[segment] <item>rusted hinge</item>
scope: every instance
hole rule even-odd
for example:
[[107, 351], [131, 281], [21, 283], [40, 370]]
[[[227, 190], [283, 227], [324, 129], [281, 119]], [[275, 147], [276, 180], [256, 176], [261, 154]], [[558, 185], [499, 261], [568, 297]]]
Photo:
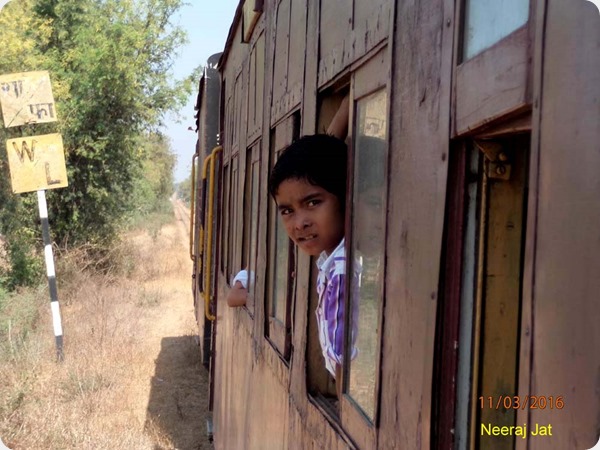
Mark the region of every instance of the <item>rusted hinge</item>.
[[475, 145], [484, 155], [487, 160], [485, 166], [486, 174], [488, 178], [492, 179], [509, 180], [511, 172], [511, 166], [508, 155], [503, 149], [501, 144], [496, 141], [486, 140], [475, 140]]

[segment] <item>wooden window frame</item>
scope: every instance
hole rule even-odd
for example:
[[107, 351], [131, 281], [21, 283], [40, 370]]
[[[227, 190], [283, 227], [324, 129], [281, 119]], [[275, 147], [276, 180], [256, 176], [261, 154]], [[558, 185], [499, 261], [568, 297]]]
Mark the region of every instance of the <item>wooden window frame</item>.
[[248, 142], [253, 142], [262, 135], [262, 129], [264, 104], [265, 82], [266, 33], [264, 31], [264, 19], [258, 25], [251, 43], [251, 48], [249, 60], [248, 81], [248, 114], [246, 127], [247, 139]]
[[234, 241], [235, 243], [235, 234], [238, 230], [239, 208], [240, 201], [239, 182], [240, 173], [239, 172], [239, 155], [237, 154], [232, 157], [230, 164], [231, 189], [230, 190], [231, 194], [229, 206], [229, 214], [230, 220], [228, 234], [228, 239], [229, 243], [228, 250], [229, 252], [227, 256], [228, 261], [227, 265], [228, 269], [228, 283], [235, 276], [234, 269], [236, 255]]
[[[267, 287], [265, 298], [266, 303], [265, 308], [265, 329], [268, 339], [285, 361], [289, 361], [291, 354], [291, 337], [292, 309], [295, 280], [296, 253], [294, 243], [288, 239], [287, 283], [285, 287], [286, 295], [284, 318], [285, 323], [278, 318], [272, 315], [273, 293], [275, 278], [274, 272], [276, 252], [275, 230], [277, 226], [278, 216], [274, 201], [270, 201], [268, 217], [269, 222], [268, 241], [268, 247], [269, 269]], [[282, 120], [271, 130], [270, 167], [272, 168], [281, 152], [295, 140], [299, 137], [300, 123], [300, 111], [295, 111]]]
[[[243, 209], [242, 269], [248, 269], [248, 293], [246, 305], [244, 307], [253, 318], [255, 311], [256, 284], [257, 274], [256, 266], [258, 251], [258, 241], [260, 210], [260, 174], [261, 152], [261, 141], [260, 139], [247, 148], [243, 200], [244, 207]], [[254, 198], [253, 194], [254, 178], [254, 167], [258, 164], [259, 189], [256, 193], [257, 207], [255, 211], [252, 207]], [[257, 225], [252, 237], [252, 217], [256, 215]], [[254, 282], [251, 281], [251, 272], [254, 272]], [[254, 247], [251, 246], [254, 241]], [[252, 283], [253, 289], [250, 288]]]
[[534, 23], [536, 0], [530, 0], [528, 20], [525, 24], [486, 49], [467, 60], [462, 60], [466, 0], [458, 3], [455, 13], [455, 37], [453, 79], [453, 101], [451, 123], [451, 137], [466, 136], [493, 122], [503, 120], [520, 114], [531, 109], [532, 87], [532, 75], [531, 64], [533, 52]]
[[231, 163], [229, 162], [223, 166], [223, 178], [222, 197], [223, 213], [222, 225], [220, 229], [221, 251], [221, 255], [222, 255], [220, 264], [221, 274], [227, 276], [228, 272], [229, 262], [228, 256], [229, 254], [230, 240], [228, 240], [230, 223], [230, 200], [231, 188], [230, 171]]
[[[387, 111], [386, 116], [390, 118], [391, 92], [391, 84], [388, 79], [389, 47], [385, 46], [367, 60], [361, 61], [361, 65], [353, 70], [351, 77], [350, 96], [350, 112], [348, 132], [349, 151], [346, 220], [346, 255], [350, 255], [352, 236], [352, 214], [354, 170], [353, 164], [354, 158], [354, 147], [353, 142], [355, 131], [356, 106], [358, 101], [372, 94], [384, 90], [387, 95]], [[385, 301], [385, 286], [386, 268], [384, 264], [383, 280], [378, 316], [379, 327], [377, 340], [379, 344], [377, 357], [374, 416], [372, 420], [366, 416], [348, 393], [348, 365], [344, 365], [342, 369], [342, 379], [336, 381], [342, 383], [342, 395], [339, 400], [340, 416], [340, 422], [342, 427], [360, 448], [377, 448], [377, 427], [379, 419], [381, 363], [382, 354], [381, 347], [383, 332], [383, 313]], [[345, 312], [345, 360], [349, 358], [349, 348], [347, 344], [349, 336], [351, 308], [346, 307]], [[351, 277], [346, 276], [346, 295], [344, 300], [348, 306], [350, 301], [349, 297]], [[346, 274], [351, 273], [351, 258], [347, 258]], [[390, 137], [390, 122], [388, 119], [386, 132], [388, 145]], [[387, 205], [389, 176], [385, 186], [386, 196], [384, 205]], [[389, 168], [389, 161], [386, 161], [386, 175]]]

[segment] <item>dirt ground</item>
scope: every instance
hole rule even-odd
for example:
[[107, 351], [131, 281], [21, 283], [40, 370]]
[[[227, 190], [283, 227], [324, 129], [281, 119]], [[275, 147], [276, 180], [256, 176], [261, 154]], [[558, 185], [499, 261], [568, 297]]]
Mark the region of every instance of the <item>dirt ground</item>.
[[34, 334], [21, 342], [12, 339], [0, 364], [0, 438], [11, 449], [95, 449], [206, 450], [214, 448], [206, 436], [208, 412], [208, 374], [200, 363], [191, 287], [192, 264], [189, 255], [189, 224], [185, 208], [176, 204], [173, 220], [154, 231], [133, 233], [124, 240], [124, 254], [129, 266], [127, 274], [108, 277], [91, 275], [75, 263], [61, 262], [62, 272], [71, 271], [68, 277], [57, 272], [65, 341], [65, 361], [57, 365], [54, 356], [54, 344], [46, 289], [39, 292], [40, 323]]
[[[206, 369], [200, 364], [197, 343], [197, 330], [194, 315], [191, 281], [192, 265], [189, 255], [189, 213], [181, 203], [175, 203], [176, 222], [162, 228], [158, 238], [168, 240], [174, 248], [178, 247], [182, 250], [171, 254], [171, 260], [166, 263], [179, 269], [162, 271], [166, 275], [157, 277], [154, 282], [162, 291], [172, 293], [161, 300], [160, 307], [155, 309], [140, 322], [140, 327], [147, 330], [145, 342], [147, 357], [143, 365], [145, 370], [141, 376], [150, 380], [149, 389], [140, 389], [137, 393], [139, 411], [146, 414], [145, 424], [147, 431], [157, 427], [157, 436], [166, 436], [170, 447], [182, 450], [204, 450], [213, 448], [206, 435], [208, 412], [208, 375]], [[156, 442], [154, 450], [161, 448], [160, 442]], [[155, 260], [160, 264], [160, 257]]]

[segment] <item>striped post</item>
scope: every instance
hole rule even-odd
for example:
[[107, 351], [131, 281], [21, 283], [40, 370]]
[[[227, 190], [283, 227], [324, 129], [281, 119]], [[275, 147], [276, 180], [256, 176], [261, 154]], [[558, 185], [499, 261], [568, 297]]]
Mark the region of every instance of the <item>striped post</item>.
[[56, 344], [57, 358], [59, 362], [64, 360], [63, 347], [63, 335], [60, 312], [58, 298], [57, 287], [52, 246], [50, 236], [47, 205], [46, 198], [44, 190], [37, 190], [39, 210], [42, 227], [45, 260], [50, 293], [52, 317], [54, 331]]

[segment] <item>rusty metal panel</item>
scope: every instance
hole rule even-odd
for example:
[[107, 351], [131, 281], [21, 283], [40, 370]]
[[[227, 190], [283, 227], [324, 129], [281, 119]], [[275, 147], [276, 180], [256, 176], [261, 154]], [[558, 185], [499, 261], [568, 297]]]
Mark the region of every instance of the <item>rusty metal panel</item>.
[[538, 184], [532, 188], [537, 192], [536, 238], [533, 273], [533, 307], [532, 369], [530, 394], [542, 396], [564, 396], [564, 409], [537, 409], [529, 411], [529, 424], [553, 425], [553, 437], [529, 439], [529, 449], [591, 448], [597, 443], [600, 424], [600, 308], [598, 300], [600, 289], [600, 258], [598, 232], [600, 228], [600, 153], [599, 148], [600, 134], [600, 25], [597, 9], [588, 1], [567, 2], [549, 0], [546, 4], [545, 24], [540, 22], [546, 40], [538, 49], [544, 55], [535, 59], [543, 63], [541, 76], [536, 78], [535, 104], [540, 106], [539, 123], [534, 123], [539, 163], [537, 170]]
[[32, 136], [10, 139], [6, 141], [6, 145], [13, 192], [18, 193], [31, 192], [41, 190], [61, 188], [68, 185], [62, 137], [60, 134], [47, 134], [49, 135]]
[[56, 110], [49, 74], [46, 70], [45, 71], [31, 72], [9, 74], [0, 76], [0, 99], [5, 127], [11, 127], [29, 124], [37, 124], [57, 121]]
[[446, 192], [447, 164], [449, 148], [449, 114], [453, 32], [452, 28], [454, 1], [427, 0], [420, 2], [400, 2], [396, 5], [393, 49], [394, 65], [392, 96], [390, 180], [388, 214], [387, 265], [383, 339], [383, 355], [381, 381], [381, 406], [378, 448], [430, 449], [431, 390], [433, 371], [433, 357], [441, 248]]

